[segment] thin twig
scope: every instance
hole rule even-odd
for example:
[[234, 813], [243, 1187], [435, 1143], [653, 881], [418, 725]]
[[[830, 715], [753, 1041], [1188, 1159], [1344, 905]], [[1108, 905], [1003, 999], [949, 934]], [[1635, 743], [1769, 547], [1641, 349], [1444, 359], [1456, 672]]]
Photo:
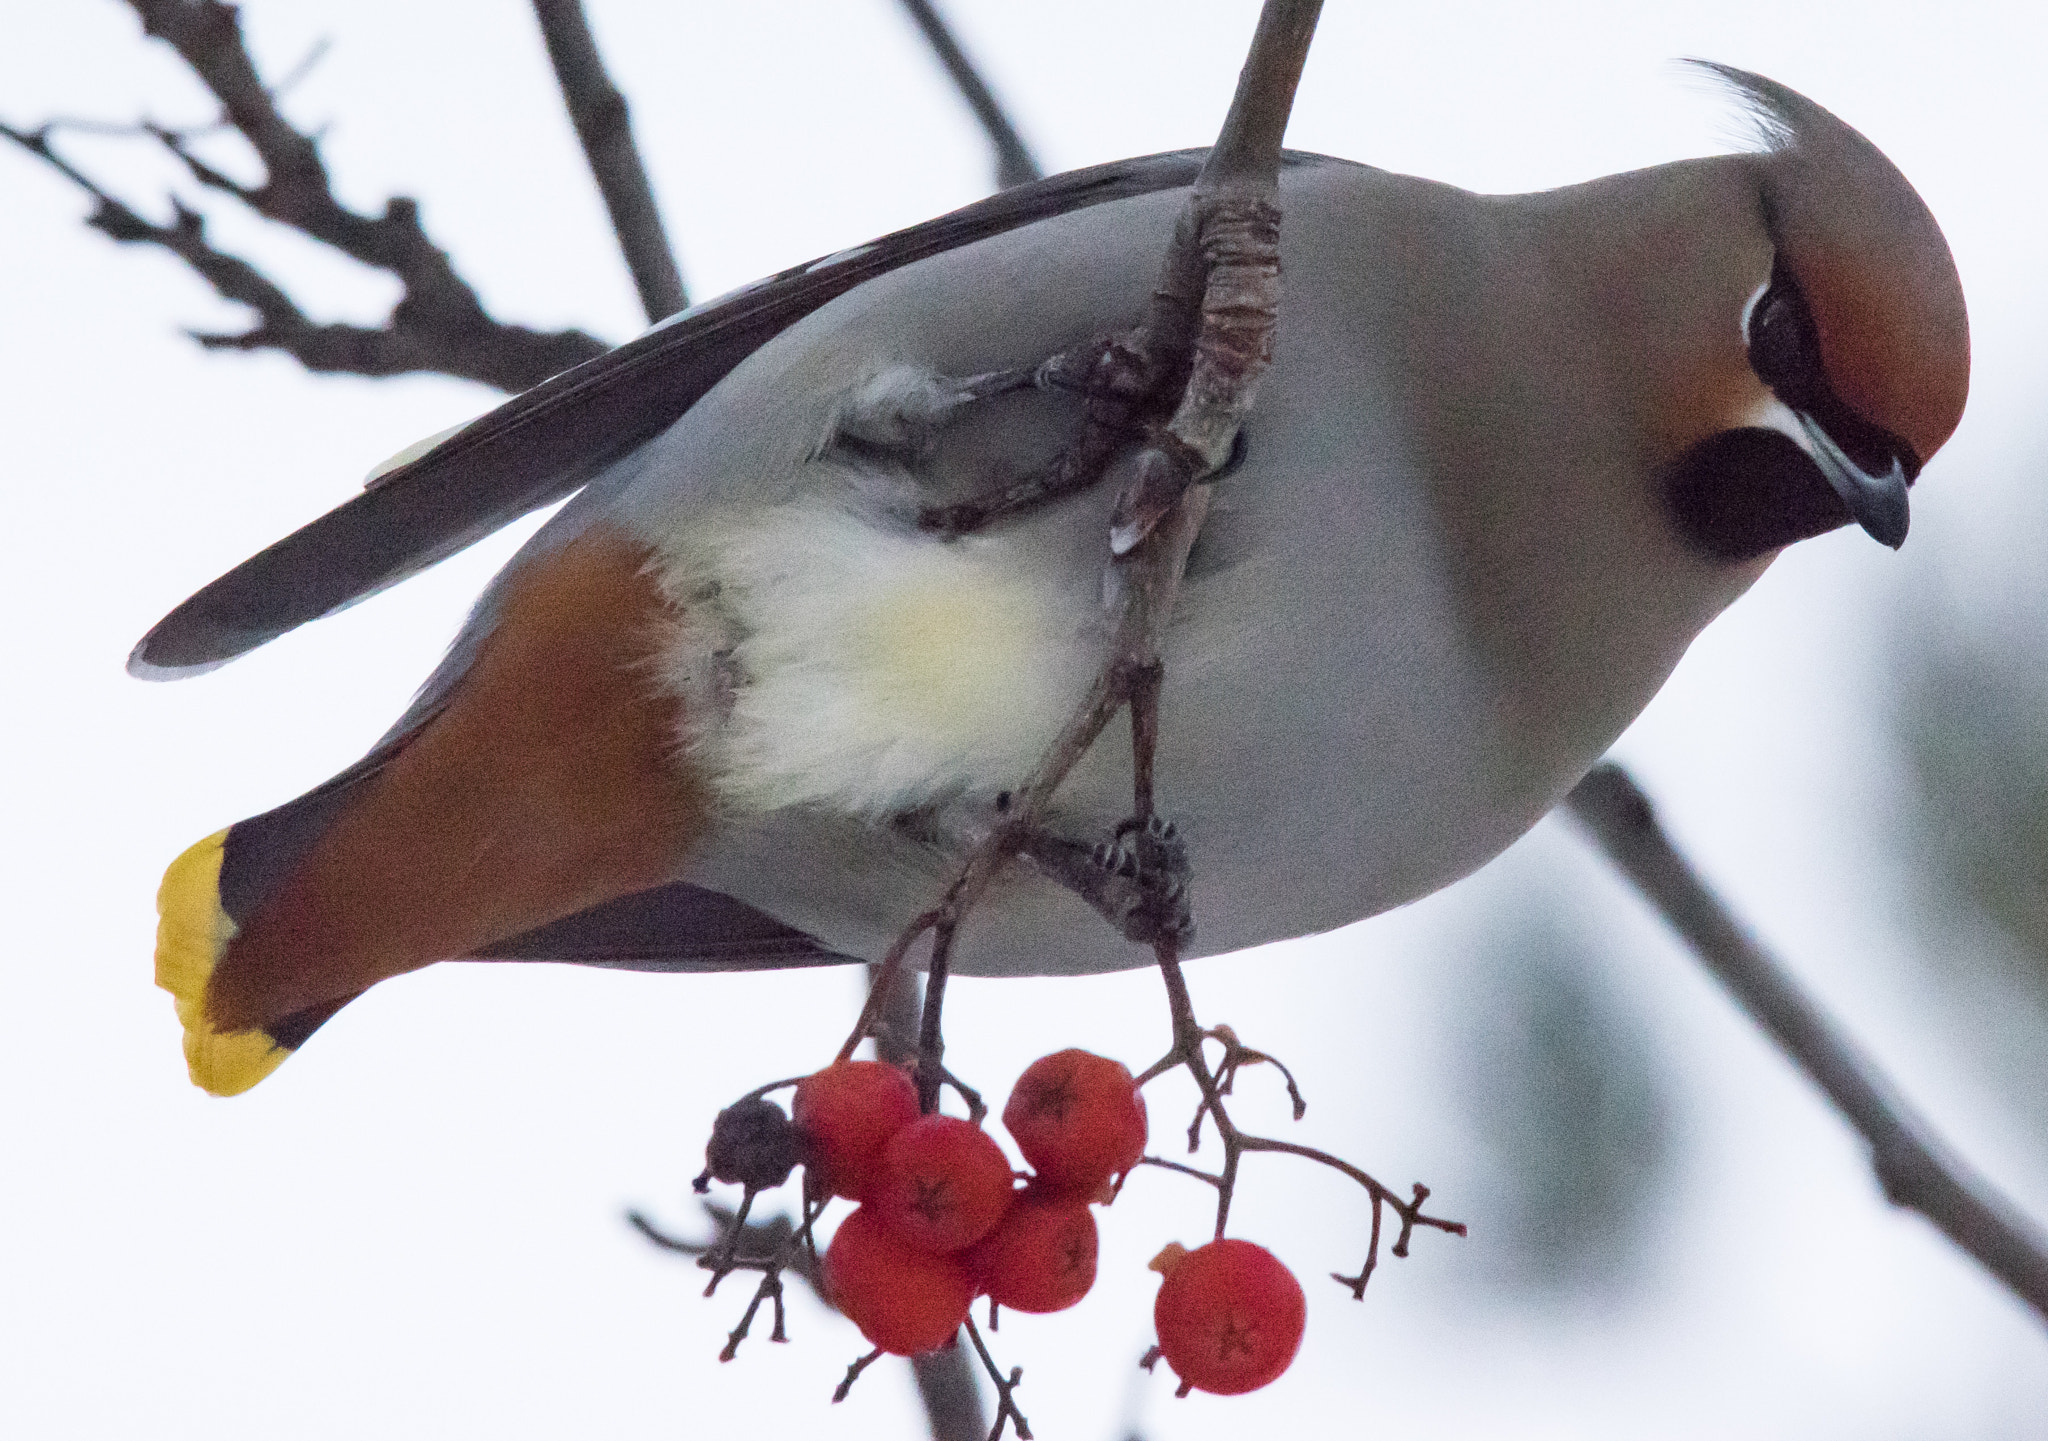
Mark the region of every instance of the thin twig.
[[1621, 767], [1603, 763], [1575, 787], [1565, 803], [1620, 869], [1675, 928], [1704, 964], [1867, 1141], [1878, 1182], [1891, 1203], [1918, 1211], [2048, 1321], [2048, 1239], [1993, 1188], [1955, 1157], [1931, 1126], [1900, 1097], [1895, 1086], [1716, 897], [1670, 842], [1646, 796]]
[[930, 0], [902, 0], [905, 7], [982, 126], [996, 154], [997, 186], [1004, 189], [1040, 178], [1042, 173], [1036, 160]]
[[880, 962], [868, 967], [869, 984], [867, 997], [853, 1027], [835, 1058], [839, 1061], [849, 1060], [860, 1043], [872, 1036], [900, 980], [904, 958], [912, 944], [925, 932], [937, 924], [942, 912], [938, 908], [921, 914], [895, 940]]
[[1012, 1425], [1019, 1441], [1033, 1441], [1033, 1436], [1026, 1418], [1015, 1403], [1014, 1394], [1021, 1382], [1023, 1374], [1022, 1368], [1013, 1366], [1006, 1378], [992, 1356], [970, 1314], [964, 1323], [971, 1344], [996, 1388], [998, 1400], [997, 1414], [988, 1436], [988, 1441], [999, 1441], [1006, 1422]]
[[835, 1389], [831, 1398], [833, 1405], [843, 1402], [849, 1394], [853, 1385], [869, 1366], [886, 1354], [879, 1348], [875, 1348], [850, 1364], [846, 1373]]
[[756, 1263], [787, 1254], [786, 1269], [796, 1274], [828, 1308], [831, 1301], [824, 1291], [821, 1274], [807, 1248], [800, 1246], [790, 1249], [796, 1237], [796, 1228], [786, 1215], [776, 1215], [764, 1222], [741, 1222], [737, 1211], [706, 1201], [703, 1207], [715, 1230], [709, 1241], [694, 1241], [672, 1235], [657, 1226], [638, 1210], [628, 1210], [626, 1219], [644, 1238], [663, 1249], [700, 1260], [714, 1252], [743, 1253], [748, 1262]]
[[580, 0], [533, 0], [534, 11], [572, 123], [612, 222], [612, 227], [650, 323], [686, 309], [688, 302], [679, 269], [633, 135], [628, 105], [606, 70]]

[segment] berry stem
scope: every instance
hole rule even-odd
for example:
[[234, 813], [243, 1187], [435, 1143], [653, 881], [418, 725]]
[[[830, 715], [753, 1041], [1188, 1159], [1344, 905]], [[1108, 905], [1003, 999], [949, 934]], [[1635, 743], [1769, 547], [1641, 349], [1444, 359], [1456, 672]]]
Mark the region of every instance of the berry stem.
[[850, 1364], [845, 1376], [835, 1389], [831, 1398], [832, 1404], [837, 1404], [845, 1400], [853, 1385], [867, 1368], [885, 1354], [880, 1348], [876, 1348]]
[[[1203, 1119], [1211, 1121], [1224, 1154], [1220, 1173], [1213, 1174], [1157, 1157], [1143, 1157], [1143, 1163], [1186, 1174], [1213, 1186], [1217, 1192], [1215, 1238], [1224, 1238], [1241, 1157], [1248, 1152], [1294, 1155], [1341, 1172], [1366, 1190], [1372, 1207], [1371, 1236], [1366, 1263], [1357, 1277], [1333, 1276], [1362, 1299], [1365, 1284], [1377, 1264], [1384, 1209], [1391, 1208], [1402, 1224], [1391, 1254], [1405, 1258], [1414, 1228], [1423, 1226], [1463, 1237], [1466, 1225], [1426, 1214], [1422, 1209], [1430, 1190], [1418, 1182], [1407, 1201], [1362, 1169], [1334, 1155], [1304, 1144], [1245, 1133], [1236, 1126], [1224, 1104], [1230, 1081], [1243, 1065], [1265, 1061], [1277, 1066], [1285, 1078], [1297, 1121], [1307, 1109], [1290, 1072], [1271, 1056], [1245, 1047], [1227, 1025], [1204, 1030], [1196, 1019], [1174, 940], [1162, 937], [1153, 947], [1167, 994], [1174, 1038], [1173, 1048], [1138, 1079], [1141, 1086], [1172, 1069], [1186, 1068], [1202, 1095], [1188, 1133], [1190, 1153], [1198, 1150]], [[1224, 1046], [1222, 1060], [1212, 1070], [1205, 1047], [1212, 1040]]]
[[1221, 1177], [1192, 1166], [1158, 1157], [1148, 1155], [1140, 1158], [1139, 1164], [1152, 1166], [1173, 1171], [1201, 1181], [1212, 1186], [1220, 1186], [1223, 1182]]
[[[774, 1320], [770, 1341], [787, 1342], [786, 1321], [781, 1274], [785, 1269], [797, 1268], [806, 1279], [820, 1275], [812, 1231], [831, 1197], [805, 1198], [800, 1222], [767, 1257], [740, 1257], [735, 1253], [746, 1228], [746, 1215], [754, 1193], [749, 1189], [727, 1229], [724, 1243], [710, 1248], [698, 1257], [698, 1265], [713, 1272], [704, 1294], [709, 1297], [725, 1277], [738, 1270], [758, 1271], [762, 1277], [737, 1326], [729, 1333], [727, 1344], [720, 1354], [720, 1361], [733, 1360], [763, 1302], [772, 1303]], [[637, 1214], [630, 1219], [650, 1238], [672, 1246]], [[808, 1255], [809, 1267], [799, 1266], [799, 1252]]]
[[[757, 1192], [750, 1186], [743, 1191], [731, 1228], [727, 1232], [724, 1245], [706, 1253], [699, 1261], [700, 1266], [713, 1271], [704, 1293], [706, 1299], [714, 1294], [720, 1282], [736, 1268], [737, 1249]], [[748, 1316], [752, 1315], [751, 1307]]]
[[933, 929], [932, 953], [928, 965], [920, 1026], [917, 1062], [917, 1080], [920, 1108], [926, 1115], [936, 1111], [945, 1075], [943, 1064], [944, 1044], [942, 1032], [942, 1014], [953, 940], [957, 929], [957, 920], [947, 917], [937, 922]]

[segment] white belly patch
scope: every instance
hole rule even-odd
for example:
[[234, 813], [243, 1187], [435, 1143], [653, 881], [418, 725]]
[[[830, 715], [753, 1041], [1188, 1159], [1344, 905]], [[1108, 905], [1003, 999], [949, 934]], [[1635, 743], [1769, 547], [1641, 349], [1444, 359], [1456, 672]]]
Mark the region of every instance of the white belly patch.
[[[738, 515], [699, 517], [662, 549], [661, 582], [683, 616], [659, 663], [665, 682], [686, 698], [685, 744], [730, 806], [753, 812], [803, 804], [879, 816], [965, 793], [992, 795], [1023, 782], [1085, 693], [1103, 653], [1105, 632], [1097, 583], [1049, 572], [1045, 558], [999, 536], [944, 541], [870, 520], [830, 502], [809, 500]], [[717, 703], [705, 705], [705, 677], [716, 675]]]

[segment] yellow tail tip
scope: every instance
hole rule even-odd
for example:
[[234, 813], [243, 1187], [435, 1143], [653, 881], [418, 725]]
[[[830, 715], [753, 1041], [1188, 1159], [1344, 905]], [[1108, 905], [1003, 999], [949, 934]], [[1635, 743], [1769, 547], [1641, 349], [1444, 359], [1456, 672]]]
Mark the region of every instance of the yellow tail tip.
[[215, 1032], [206, 1016], [205, 997], [213, 969], [238, 928], [220, 905], [219, 882], [227, 833], [224, 829], [186, 849], [168, 868], [158, 893], [159, 922], [155, 960], [155, 983], [172, 994], [184, 1033], [184, 1051], [192, 1082], [213, 1095], [228, 1096], [246, 1091], [274, 1071], [291, 1052], [259, 1030], [230, 1033]]

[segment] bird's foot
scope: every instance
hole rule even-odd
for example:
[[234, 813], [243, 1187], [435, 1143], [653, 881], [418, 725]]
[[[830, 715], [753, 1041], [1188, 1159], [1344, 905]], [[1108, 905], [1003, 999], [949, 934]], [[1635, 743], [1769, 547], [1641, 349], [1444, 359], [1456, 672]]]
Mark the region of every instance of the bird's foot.
[[1099, 868], [1125, 882], [1132, 893], [1119, 923], [1126, 938], [1145, 945], [1167, 940], [1182, 946], [1193, 938], [1194, 926], [1189, 897], [1193, 874], [1185, 843], [1175, 825], [1154, 814], [1141, 819], [1131, 818], [1119, 825], [1111, 841], [1096, 848], [1093, 858]]
[[1155, 816], [1122, 822], [1110, 839], [1092, 847], [1045, 832], [1033, 832], [1020, 841], [1018, 853], [1043, 874], [1080, 897], [1112, 923], [1127, 940], [1146, 945], [1169, 940], [1180, 946], [1192, 941], [1194, 926], [1190, 903], [1191, 868], [1185, 843], [1174, 825]]

